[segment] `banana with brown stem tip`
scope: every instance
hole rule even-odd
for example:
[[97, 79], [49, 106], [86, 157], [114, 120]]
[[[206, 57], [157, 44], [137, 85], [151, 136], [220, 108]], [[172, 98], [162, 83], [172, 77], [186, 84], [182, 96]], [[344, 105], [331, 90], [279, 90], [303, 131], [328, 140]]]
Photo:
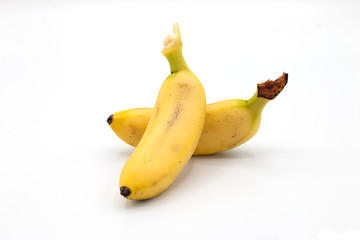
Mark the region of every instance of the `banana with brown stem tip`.
[[[254, 95], [249, 100], [235, 99], [225, 100], [207, 105], [207, 112], [204, 127], [198, 144], [193, 154], [198, 155], [210, 154], [228, 150], [236, 147], [250, 140], [258, 131], [260, 124], [262, 112], [267, 103], [275, 98], [283, 89], [287, 83], [288, 79], [288, 74], [284, 73], [279, 78], [273, 81], [269, 80], [257, 85], [257, 89]], [[130, 145], [136, 147], [143, 135], [153, 111], [153, 108], [138, 108], [121, 111], [113, 114], [107, 120], [111, 128], [117, 136]]]

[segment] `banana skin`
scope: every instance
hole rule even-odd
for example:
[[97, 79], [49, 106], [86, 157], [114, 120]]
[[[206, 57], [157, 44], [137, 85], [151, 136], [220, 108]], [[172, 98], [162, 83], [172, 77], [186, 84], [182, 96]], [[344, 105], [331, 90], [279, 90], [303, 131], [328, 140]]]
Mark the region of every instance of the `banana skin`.
[[[273, 81], [269, 80], [257, 85], [257, 89], [254, 95], [249, 100], [235, 99], [225, 100], [207, 105], [206, 118], [203, 130], [199, 141], [193, 155], [200, 155], [211, 154], [232, 149], [243, 144], [255, 136], [260, 126], [262, 112], [267, 103], [275, 98], [283, 89], [288, 81], [288, 74], [284, 73], [279, 78]], [[136, 108], [122, 111], [110, 115], [107, 121], [116, 135], [125, 142], [132, 146], [136, 147], [141, 139], [146, 129], [154, 109], [150, 108]]]
[[125, 164], [121, 172], [119, 184], [121, 195], [129, 199], [138, 200], [142, 200], [152, 198], [158, 195], [168, 188], [175, 180], [190, 159], [195, 149], [201, 134], [205, 120], [206, 108], [205, 92], [201, 83], [198, 79], [190, 70], [186, 64], [182, 54], [182, 46], [178, 24], [173, 24], [173, 30], [174, 34], [167, 37], [164, 42], [164, 48], [161, 52], [167, 59], [170, 65], [171, 73], [164, 82], [160, 88], [154, 109], [149, 116], [148, 124], [137, 144], [136, 148]]

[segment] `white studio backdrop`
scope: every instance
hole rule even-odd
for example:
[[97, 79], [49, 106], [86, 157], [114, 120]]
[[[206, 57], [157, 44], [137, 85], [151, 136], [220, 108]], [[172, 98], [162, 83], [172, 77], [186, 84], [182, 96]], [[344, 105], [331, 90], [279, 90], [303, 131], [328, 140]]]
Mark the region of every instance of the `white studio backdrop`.
[[[268, 240], [303, 239], [316, 240], [355, 239], [360, 230], [360, 157], [357, 149], [359, 133], [360, 47], [360, 3], [356, 1], [171, 1], [12, 1], [1, 0], [0, 8], [0, 239], [143, 239], [229, 239]], [[227, 152], [206, 156], [192, 158], [178, 179], [166, 192], [151, 200], [139, 202], [130, 201], [120, 196], [118, 186], [120, 171], [133, 149], [118, 139], [106, 123], [107, 117], [114, 112], [137, 107], [152, 107], [162, 82], [170, 72], [166, 58], [160, 54], [163, 41], [174, 22], [178, 22], [182, 36], [184, 56], [190, 68], [203, 83], [209, 103], [232, 98], [248, 99], [255, 91], [257, 83], [278, 77], [285, 71], [290, 75], [288, 84], [280, 95], [266, 106], [258, 134], [246, 144]]]

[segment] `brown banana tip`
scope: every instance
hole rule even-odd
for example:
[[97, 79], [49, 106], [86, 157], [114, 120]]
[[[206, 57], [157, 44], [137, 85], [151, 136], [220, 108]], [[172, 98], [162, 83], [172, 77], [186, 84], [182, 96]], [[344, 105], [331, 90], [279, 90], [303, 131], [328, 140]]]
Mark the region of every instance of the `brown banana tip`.
[[266, 98], [267, 99], [271, 100], [275, 98], [283, 89], [286, 85], [288, 81], [288, 74], [284, 72], [280, 77], [275, 80], [268, 80], [264, 82], [257, 84], [258, 93], [258, 97]]
[[113, 114], [112, 114], [107, 118], [107, 122], [110, 126], [113, 121]]
[[130, 189], [129, 188], [125, 186], [121, 186], [120, 189], [120, 194], [125, 197], [129, 196], [131, 193]]

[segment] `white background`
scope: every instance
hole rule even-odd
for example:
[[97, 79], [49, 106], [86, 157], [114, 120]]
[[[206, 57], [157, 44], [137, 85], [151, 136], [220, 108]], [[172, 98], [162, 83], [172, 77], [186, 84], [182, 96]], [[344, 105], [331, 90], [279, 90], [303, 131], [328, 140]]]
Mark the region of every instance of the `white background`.
[[[234, 239], [261, 240], [334, 239], [323, 233], [360, 230], [360, 155], [358, 151], [360, 110], [358, 96], [360, 88], [360, 1], [239, 1], [194, 1], [154, 2], [126, 1], [20, 1], [0, 0], [0, 239]], [[160, 86], [170, 71], [166, 59], [160, 54], [163, 39], [170, 33], [174, 22], [179, 23], [182, 36], [184, 56], [189, 66], [204, 84], [208, 103], [231, 98], [249, 99], [255, 91], [257, 82], [278, 78], [285, 70], [289, 75], [289, 82], [282, 93], [264, 109], [260, 131], [251, 141], [233, 150], [209, 156], [193, 157], [174, 184], [164, 193], [149, 201], [130, 201], [120, 196], [118, 186], [120, 171], [133, 149], [118, 139], [105, 122], [111, 113], [130, 108], [153, 106]]]

